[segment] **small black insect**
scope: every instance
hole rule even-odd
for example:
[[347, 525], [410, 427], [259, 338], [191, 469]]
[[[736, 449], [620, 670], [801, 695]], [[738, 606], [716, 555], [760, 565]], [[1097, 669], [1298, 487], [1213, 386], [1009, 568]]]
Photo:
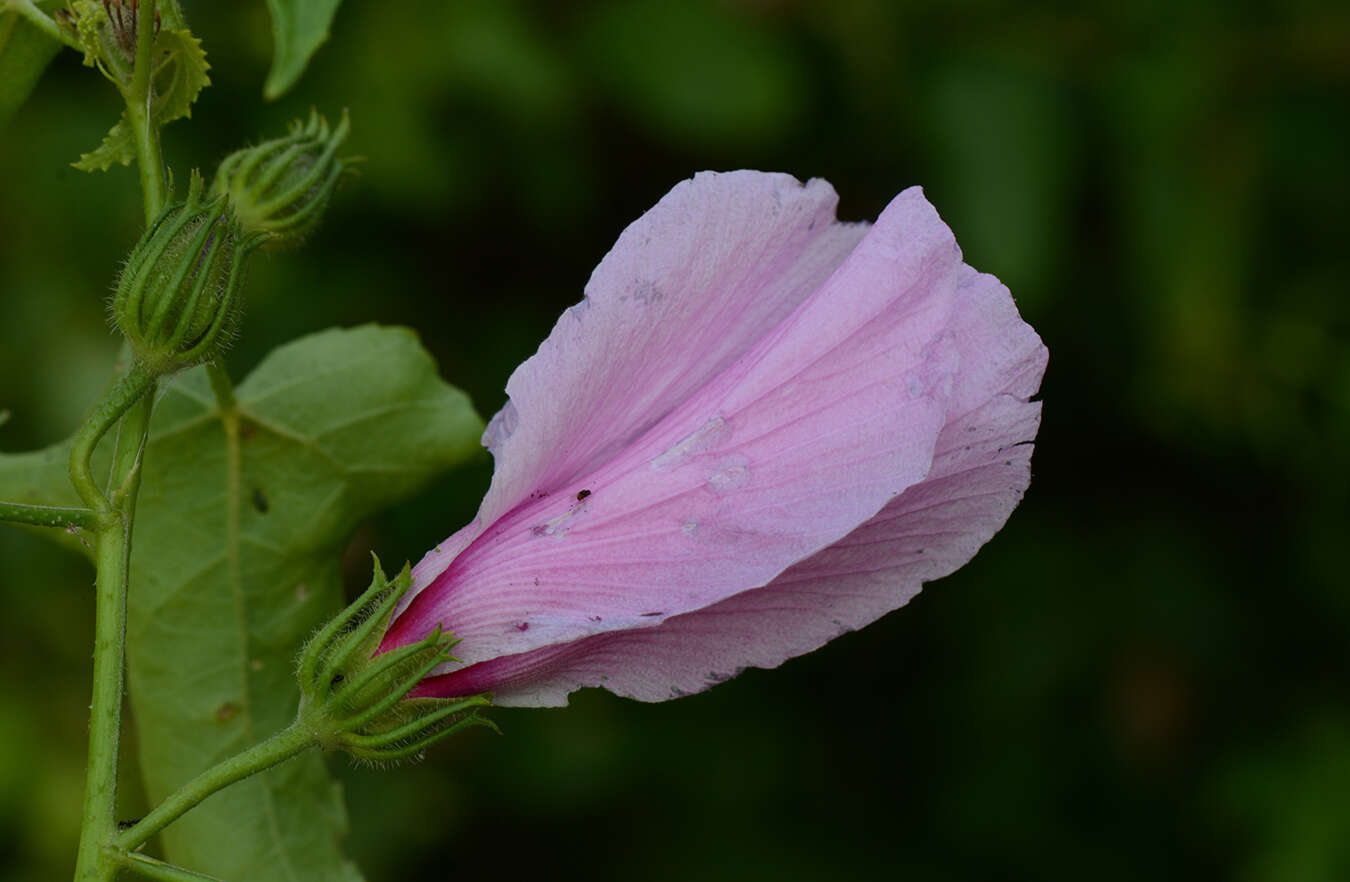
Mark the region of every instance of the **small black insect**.
[[590, 496], [592, 492], [588, 489], [583, 489], [577, 493], [576, 497], [577, 501], [581, 501], [585, 499]]
[[263, 492], [259, 489], [255, 489], [252, 494], [251, 499], [254, 508], [260, 513], [268, 513], [270, 506], [269, 502]]

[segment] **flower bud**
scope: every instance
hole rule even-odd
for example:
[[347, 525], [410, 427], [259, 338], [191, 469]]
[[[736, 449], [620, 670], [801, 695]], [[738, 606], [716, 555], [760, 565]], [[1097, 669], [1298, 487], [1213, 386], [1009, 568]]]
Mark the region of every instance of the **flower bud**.
[[406, 566], [392, 582], [386, 578], [376, 558], [372, 585], [363, 595], [314, 635], [301, 653], [298, 675], [302, 696], [298, 719], [313, 731], [323, 749], [342, 749], [361, 759], [382, 763], [417, 756], [429, 745], [455, 732], [473, 726], [497, 727], [477, 714], [476, 709], [491, 704], [487, 694], [455, 699], [406, 697], [428, 673], [443, 663], [454, 660], [448, 651], [456, 641], [438, 628], [418, 642], [374, 656], [398, 602], [412, 585], [410, 569]]
[[352, 160], [336, 158], [336, 151], [349, 133], [349, 119], [345, 110], [339, 124], [330, 132], [327, 120], [312, 110], [308, 123], [293, 122], [290, 135], [234, 152], [220, 164], [212, 189], [213, 194], [229, 196], [245, 230], [270, 234], [269, 246], [296, 245], [319, 221], [344, 172], [351, 166]]
[[[134, 64], [139, 20], [139, 0], [73, 0], [66, 9], [56, 10], [54, 14], [58, 24], [85, 49], [84, 65], [92, 67], [97, 66], [116, 81], [128, 77]], [[161, 17], [158, 8], [155, 12], [155, 32], [159, 31]]]
[[157, 373], [169, 373], [214, 358], [228, 343], [237, 322], [247, 256], [262, 242], [260, 236], [244, 234], [223, 196], [202, 202], [203, 179], [193, 172], [186, 201], [168, 206], [146, 231], [132, 251], [120, 276], [111, 309], [115, 322], [130, 343], [137, 358]]

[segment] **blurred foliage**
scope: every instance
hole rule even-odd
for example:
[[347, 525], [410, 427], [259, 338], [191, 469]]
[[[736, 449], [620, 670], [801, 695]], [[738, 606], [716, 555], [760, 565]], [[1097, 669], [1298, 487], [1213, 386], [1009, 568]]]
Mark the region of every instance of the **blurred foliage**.
[[[466, 736], [413, 769], [345, 769], [354, 852], [373, 879], [519, 878], [660, 879], [1223, 879], [1316, 882], [1350, 878], [1350, 599], [1341, 551], [1350, 523], [1350, 51], [1350, 10], [1334, 0], [1113, 4], [837, 0], [347, 1], [297, 88], [276, 105], [259, 100], [273, 49], [265, 4], [186, 3], [186, 11], [212, 62], [212, 81], [187, 122], [166, 129], [166, 153], [179, 179], [310, 110], [353, 114], [351, 149], [369, 159], [305, 248], [257, 261], [243, 336], [230, 358], [236, 376], [285, 339], [332, 324], [401, 323], [416, 327], [449, 378], [491, 414], [512, 366], [531, 353], [623, 226], [695, 169], [757, 167], [831, 179], [847, 219], [873, 217], [900, 188], [922, 182], [975, 267], [1003, 277], [1052, 350], [1033, 488], [1019, 511], [974, 563], [882, 622], [772, 673], [753, 671], [704, 695], [650, 707], [586, 692], [568, 710], [498, 712], [506, 737]], [[31, 449], [68, 433], [100, 385], [115, 351], [100, 305], [141, 220], [132, 170], [89, 177], [66, 166], [117, 117], [115, 95], [65, 51], [0, 136], [0, 199], [0, 405], [14, 414], [0, 430], [4, 450]], [[67, 875], [75, 838], [87, 703], [91, 578], [83, 564], [18, 531], [0, 531], [1, 663], [8, 674], [0, 712], [0, 877], [40, 881]], [[370, 547], [390, 563], [416, 557], [470, 517], [489, 476], [485, 467], [451, 474], [418, 500], [362, 528], [348, 553], [356, 583]]]

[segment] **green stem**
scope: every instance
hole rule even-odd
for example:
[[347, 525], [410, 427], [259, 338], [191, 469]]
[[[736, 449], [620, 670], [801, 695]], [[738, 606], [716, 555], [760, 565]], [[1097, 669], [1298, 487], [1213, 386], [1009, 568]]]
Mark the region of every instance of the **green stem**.
[[128, 409], [118, 428], [118, 443], [114, 458], [114, 474], [120, 480], [112, 497], [114, 507], [121, 508], [128, 498], [133, 498], [139, 487], [142, 459], [148, 437], [150, 417], [154, 401], [153, 394], [144, 395]]
[[[69, 465], [72, 484], [86, 505], [96, 513], [104, 514], [112, 511], [112, 505], [92, 475], [90, 462], [97, 443], [117, 421], [139, 400], [154, 387], [156, 376], [142, 364], [138, 363], [119, 379], [110, 391], [100, 402], [75, 436], [71, 452]], [[135, 453], [139, 457], [139, 447]]]
[[318, 743], [318, 736], [312, 730], [297, 722], [247, 750], [208, 769], [170, 795], [157, 807], [133, 826], [115, 836], [110, 843], [113, 848], [122, 851], [129, 851], [139, 846], [179, 817], [217, 791], [301, 753]]
[[35, 526], [89, 528], [98, 525], [99, 517], [93, 510], [82, 508], [68, 508], [40, 505], [31, 505], [0, 501], [0, 521], [19, 523]]
[[54, 20], [37, 7], [29, 0], [10, 0], [0, 4], [0, 11], [8, 9], [17, 13], [44, 34], [70, 48], [83, 52], [84, 48], [75, 38], [69, 35], [60, 28]]
[[81, 834], [75, 879], [79, 882], [105, 882], [112, 879], [115, 869], [104, 850], [104, 844], [116, 826], [117, 772], [124, 676], [123, 667], [126, 613], [126, 592], [131, 534], [130, 506], [126, 507], [97, 538], [96, 629], [88, 762]]
[[150, 119], [146, 104], [127, 101], [127, 117], [133, 131], [147, 226], [153, 222], [164, 205], [166, 191], [163, 162], [158, 129]]
[[[142, 455], [148, 432], [156, 375], [139, 362], [113, 386], [76, 435], [70, 458], [71, 481], [84, 503], [98, 515], [95, 644], [88, 761], [82, 823], [75, 875], [76, 882], [111, 882], [130, 857], [108, 846], [116, 831], [117, 775], [124, 691], [127, 596], [131, 542]], [[135, 66], [132, 79], [124, 95], [136, 150], [147, 226], [159, 215], [166, 197], [158, 128], [151, 115], [156, 0], [144, 0], [139, 4]], [[113, 461], [111, 501], [93, 478], [89, 464], [98, 441], [125, 415]], [[158, 873], [157, 878], [193, 878], [165, 864], [137, 866], [145, 874]]]
[[[87, 773], [83, 817], [75, 878], [81, 882], [111, 882], [117, 870], [115, 855], [104, 848], [116, 828], [117, 773], [123, 694], [127, 591], [132, 529], [142, 453], [148, 429], [156, 377], [139, 363], [117, 381], [77, 433], [70, 460], [71, 482], [96, 515], [96, 610], [94, 662]], [[97, 443], [119, 419], [123, 419], [113, 463], [112, 485], [118, 488], [111, 503], [91, 475], [90, 460]]]
[[142, 0], [138, 8], [136, 57], [133, 77], [125, 92], [127, 120], [133, 133], [147, 226], [151, 224], [163, 208], [166, 197], [164, 169], [158, 127], [151, 115], [152, 91], [153, 53], [156, 0]]
[[209, 380], [217, 401], [218, 407], [222, 413], [232, 412], [237, 405], [232, 382], [220, 362], [212, 361], [206, 365]]

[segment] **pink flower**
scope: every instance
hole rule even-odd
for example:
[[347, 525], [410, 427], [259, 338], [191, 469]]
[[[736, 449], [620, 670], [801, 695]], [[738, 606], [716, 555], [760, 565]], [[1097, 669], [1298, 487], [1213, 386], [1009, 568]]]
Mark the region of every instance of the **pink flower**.
[[418, 694], [453, 697], [491, 690], [501, 705], [562, 705], [571, 691], [592, 685], [649, 702], [697, 692], [753, 666], [771, 668], [903, 605], [927, 582], [960, 568], [1005, 521], [1026, 489], [1040, 406], [1033, 401], [1048, 354], [999, 281], [965, 266], [953, 236], [917, 187], [901, 192], [873, 225], [836, 222], [836, 197], [828, 182], [744, 171], [701, 175], [680, 184], [626, 230], [590, 278], [584, 301], [565, 312], [539, 351], [516, 370], [506, 385], [510, 398], [483, 435], [498, 467], [476, 519], [429, 553], [413, 570], [414, 587], [386, 634], [383, 649], [418, 641], [438, 623], [461, 639], [454, 651], [461, 660], [423, 682]]

